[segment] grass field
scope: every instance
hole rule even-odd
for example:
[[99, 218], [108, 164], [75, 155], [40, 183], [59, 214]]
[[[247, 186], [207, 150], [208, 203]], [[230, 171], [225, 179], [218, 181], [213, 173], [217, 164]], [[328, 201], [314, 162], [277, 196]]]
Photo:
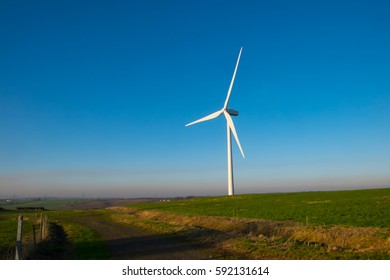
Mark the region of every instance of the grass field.
[[343, 225], [365, 227], [390, 227], [390, 188], [383, 189], [362, 190], [344, 191], [314, 192], [267, 194], [254, 194], [218, 197], [200, 198], [167, 202], [163, 202], [134, 205], [130, 207], [145, 210], [156, 210], [193, 216], [223, 216], [241, 218], [247, 218], [264, 219], [284, 221], [288, 220], [300, 222], [307, 224], [320, 225]]
[[[46, 215], [57, 231], [57, 237], [62, 236], [63, 240], [45, 243], [35, 257], [60, 257], [70, 259], [109, 259], [108, 247], [98, 232], [89, 226], [101, 220], [109, 220], [122, 226], [124, 225], [153, 234], [175, 236], [198, 242], [213, 251], [213, 258], [234, 259], [390, 259], [390, 188], [382, 189], [343, 191], [266, 194], [255, 194], [187, 199], [167, 202], [157, 202], [142, 204], [131, 204], [126, 207], [120, 206], [102, 210], [59, 210], [36, 212], [22, 212], [25, 218], [24, 239], [31, 240], [32, 225], [41, 214]], [[0, 216], [0, 258], [9, 257], [15, 245], [17, 218], [19, 214], [15, 211], [1, 211]], [[78, 203], [77, 201], [57, 201], [44, 205], [25, 205], [57, 209], [63, 204]]]

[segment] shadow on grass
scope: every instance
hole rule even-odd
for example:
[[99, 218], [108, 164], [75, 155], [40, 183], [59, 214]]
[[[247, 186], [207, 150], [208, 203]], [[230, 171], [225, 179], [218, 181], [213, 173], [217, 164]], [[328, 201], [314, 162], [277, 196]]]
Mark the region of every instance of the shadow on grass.
[[55, 223], [50, 223], [48, 237], [37, 245], [25, 259], [38, 260], [68, 260], [72, 259], [79, 260], [89, 260], [108, 259], [108, 251], [106, 243], [99, 241], [71, 243], [62, 226]]
[[38, 244], [36, 246], [29, 254], [26, 259], [44, 260], [53, 259], [59, 260], [63, 259], [67, 259], [66, 253], [66, 249], [69, 244], [65, 233], [62, 227], [57, 224], [53, 223], [49, 223], [49, 230], [47, 238]]

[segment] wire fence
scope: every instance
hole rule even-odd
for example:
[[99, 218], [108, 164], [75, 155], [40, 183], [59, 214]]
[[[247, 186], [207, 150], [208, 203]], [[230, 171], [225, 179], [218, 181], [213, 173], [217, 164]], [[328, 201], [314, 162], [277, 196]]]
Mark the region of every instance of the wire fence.
[[49, 228], [48, 217], [42, 214], [41, 215], [35, 214], [37, 215], [29, 215], [25, 220], [22, 214], [18, 218], [18, 222], [14, 232], [16, 238], [16, 242], [14, 245], [6, 247], [6, 246], [0, 248], [0, 260], [19, 260], [26, 259], [31, 252], [35, 249], [38, 244], [46, 239], [48, 235]]

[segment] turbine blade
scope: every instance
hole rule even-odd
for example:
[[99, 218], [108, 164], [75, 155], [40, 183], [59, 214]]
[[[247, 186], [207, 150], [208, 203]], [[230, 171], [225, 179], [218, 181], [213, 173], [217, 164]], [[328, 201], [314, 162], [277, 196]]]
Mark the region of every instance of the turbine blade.
[[184, 126], [188, 126], [201, 122], [213, 119], [217, 117], [222, 114], [223, 110], [224, 109], [220, 110], [204, 117], [202, 118], [187, 124]]
[[234, 124], [232, 119], [230, 115], [225, 111], [223, 112], [225, 116], [225, 117], [230, 128], [233, 133], [234, 136], [239, 148], [241, 153], [243, 157], [244, 159], [245, 157], [245, 156], [241, 146], [240, 143], [238, 136], [236, 132]]
[[239, 63], [241, 55], [242, 49], [242, 47], [241, 47], [236, 64], [232, 79], [229, 87], [226, 99], [224, 105], [223, 109], [227, 109], [227, 108], [229, 101], [231, 92], [234, 82], [235, 78]]

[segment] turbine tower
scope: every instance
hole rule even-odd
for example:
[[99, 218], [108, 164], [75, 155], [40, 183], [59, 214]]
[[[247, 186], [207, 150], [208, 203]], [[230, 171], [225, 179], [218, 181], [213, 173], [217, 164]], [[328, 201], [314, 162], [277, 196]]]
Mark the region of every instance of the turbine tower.
[[236, 64], [231, 82], [228, 90], [226, 99], [223, 108], [213, 113], [195, 121], [187, 124], [186, 126], [188, 126], [201, 122], [210, 120], [216, 118], [222, 114], [225, 116], [227, 124], [227, 149], [228, 171], [228, 195], [234, 195], [234, 189], [233, 168], [232, 151], [231, 136], [232, 132], [234, 136], [243, 158], [246, 158], [243, 151], [231, 116], [238, 116], [238, 111], [228, 108], [229, 101], [236, 74], [238, 67], [242, 51], [242, 47], [241, 47]]

